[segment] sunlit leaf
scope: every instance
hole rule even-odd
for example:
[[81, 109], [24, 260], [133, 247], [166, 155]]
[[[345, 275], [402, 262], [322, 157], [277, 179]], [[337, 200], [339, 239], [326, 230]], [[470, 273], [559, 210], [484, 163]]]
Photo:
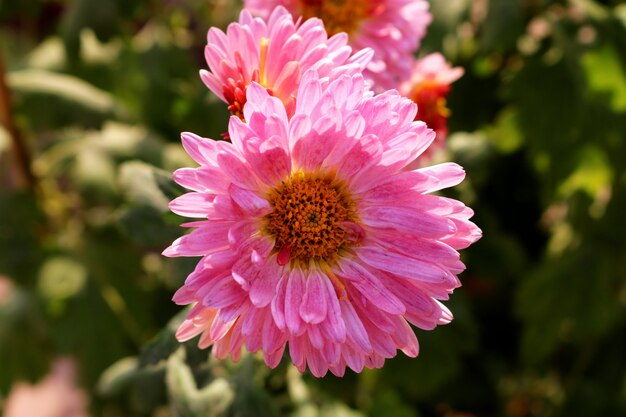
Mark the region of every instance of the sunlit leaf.
[[223, 416], [233, 401], [234, 397], [233, 389], [225, 379], [221, 378], [216, 378], [203, 388], [198, 389], [192, 373], [189, 367], [184, 362], [185, 356], [183, 347], [169, 358], [167, 365], [166, 381], [171, 404], [178, 417], [214, 417]]
[[609, 103], [612, 109], [621, 113], [626, 112], [626, 71], [624, 61], [620, 61], [619, 56], [612, 45], [608, 44], [600, 48], [591, 50], [582, 57], [582, 66], [585, 72], [590, 89], [596, 94], [606, 99]]

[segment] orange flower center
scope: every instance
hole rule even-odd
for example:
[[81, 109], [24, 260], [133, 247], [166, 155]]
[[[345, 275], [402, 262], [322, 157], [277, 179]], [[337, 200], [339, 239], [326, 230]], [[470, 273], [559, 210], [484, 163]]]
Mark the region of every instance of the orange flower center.
[[305, 268], [311, 263], [333, 263], [341, 250], [358, 241], [362, 236], [362, 229], [358, 224], [354, 200], [348, 192], [344, 183], [333, 175], [297, 172], [270, 191], [268, 200], [272, 207], [272, 212], [265, 216], [265, 231], [275, 239], [274, 252], [278, 254], [278, 263], [284, 265], [290, 262], [296, 262]]
[[376, 5], [377, 1], [367, 0], [299, 0], [302, 16], [306, 19], [313, 17], [317, 17], [323, 20], [324, 24], [329, 35], [333, 35], [340, 32], [346, 32], [351, 35], [359, 26], [362, 21], [373, 14], [377, 7]]
[[446, 128], [447, 120], [450, 115], [450, 111], [446, 106], [446, 97], [450, 90], [450, 86], [445, 84], [441, 84], [431, 80], [425, 80], [419, 84], [412, 90], [410, 98], [418, 105], [418, 113], [416, 119], [423, 121], [432, 129], [436, 131]]

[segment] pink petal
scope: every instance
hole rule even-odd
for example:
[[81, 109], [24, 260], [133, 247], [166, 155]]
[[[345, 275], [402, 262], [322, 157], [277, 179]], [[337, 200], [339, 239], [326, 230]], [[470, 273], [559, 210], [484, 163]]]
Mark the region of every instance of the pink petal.
[[213, 204], [214, 195], [200, 192], [191, 192], [178, 197], [173, 200], [168, 204], [171, 211], [182, 216], [199, 218], [206, 217], [208, 212], [210, 212]]
[[288, 277], [285, 295], [285, 322], [287, 327], [292, 334], [297, 335], [301, 334], [305, 328], [299, 313], [302, 302], [305, 283], [303, 273], [300, 269], [294, 269]]
[[272, 271], [266, 271], [260, 270], [252, 280], [249, 295], [251, 302], [257, 307], [264, 307], [269, 304], [276, 295], [276, 289], [280, 276]]
[[256, 217], [260, 217], [270, 212], [271, 211], [271, 207], [269, 203], [265, 198], [259, 197], [256, 193], [232, 184], [229, 188], [230, 194], [232, 198], [245, 213]]
[[361, 218], [366, 225], [375, 227], [388, 228], [405, 233], [414, 234], [421, 237], [428, 238], [440, 238], [456, 232], [455, 224], [449, 219], [442, 216], [438, 216], [414, 209], [402, 207], [384, 206], [364, 207], [360, 212]]
[[227, 236], [228, 230], [232, 224], [231, 222], [219, 223], [216, 222], [210, 229], [205, 227], [194, 230], [190, 233], [175, 240], [172, 245], [163, 251], [163, 256], [199, 256], [206, 255], [217, 249], [221, 248], [228, 245]]
[[326, 295], [323, 282], [327, 277], [320, 274], [318, 271], [312, 270], [306, 278], [306, 287], [303, 299], [299, 311], [300, 316], [306, 323], [320, 323], [326, 318], [327, 308], [325, 295]]
[[344, 343], [346, 336], [346, 329], [344, 321], [341, 314], [341, 308], [334, 288], [329, 278], [321, 281], [325, 284], [326, 290], [326, 294], [325, 296], [327, 304], [327, 318], [320, 324], [323, 335], [331, 340], [340, 343]]
[[369, 246], [365, 246], [358, 249], [358, 255], [364, 262], [373, 267], [413, 280], [441, 284], [449, 284], [449, 278], [446, 272], [440, 268], [428, 262], [413, 259], [378, 247]]
[[277, 327], [281, 330], [285, 330], [286, 325], [285, 314], [285, 303], [287, 282], [287, 278], [281, 278], [278, 282], [276, 289], [276, 294], [272, 300], [271, 304], [271, 308], [272, 316]]
[[405, 308], [401, 301], [390, 292], [381, 282], [378, 278], [360, 265], [346, 259], [342, 264], [342, 268], [344, 272], [341, 276], [345, 278], [345, 280], [349, 282], [364, 296], [374, 305], [384, 311], [390, 314], [404, 314]]
[[347, 339], [356, 346], [357, 346], [364, 352], [372, 352], [372, 346], [366, 330], [350, 302], [346, 300], [342, 300], [340, 303], [341, 307], [342, 315], [346, 328]]

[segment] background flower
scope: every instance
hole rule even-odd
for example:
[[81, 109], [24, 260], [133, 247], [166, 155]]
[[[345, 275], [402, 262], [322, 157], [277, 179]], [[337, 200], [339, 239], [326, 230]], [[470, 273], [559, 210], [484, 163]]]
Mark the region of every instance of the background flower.
[[429, 12], [429, 3], [424, 0], [348, 0], [341, 3], [329, 0], [245, 0], [245, 5], [253, 13], [263, 16], [268, 16], [276, 5], [283, 5], [296, 17], [302, 16], [306, 19], [316, 16], [322, 19], [330, 33], [346, 32], [349, 36], [349, 43], [354, 49], [369, 48], [374, 49], [374, 56], [364, 75], [373, 81], [376, 91], [381, 91], [395, 87], [399, 81], [408, 79], [410, 75], [412, 56], [419, 47], [432, 18]]
[[69, 359], [59, 359], [54, 362], [51, 372], [35, 385], [24, 383], [18, 383], [14, 385], [6, 401], [4, 417], [86, 417], [88, 404], [85, 393], [75, 386], [75, 363]]
[[320, 19], [313, 19], [296, 23], [284, 7], [277, 7], [266, 15], [266, 21], [260, 18], [253, 18], [246, 9], [241, 12], [239, 22], [231, 23], [225, 33], [216, 28], [210, 28], [204, 55], [211, 71], [201, 70], [200, 75], [203, 81], [219, 98], [228, 103], [231, 114], [243, 117], [243, 109], [246, 98], [246, 88], [252, 82], [256, 82], [263, 86], [273, 95], [282, 100], [289, 115], [293, 112], [298, 84], [302, 73], [308, 69], [315, 69], [325, 77], [335, 77], [342, 73], [353, 74], [362, 71], [372, 55], [370, 50], [359, 50], [353, 56], [345, 34], [337, 34], [329, 38]]
[[447, 121], [450, 115], [450, 111], [446, 105], [446, 98], [450, 91], [451, 84], [462, 76], [464, 72], [463, 68], [451, 66], [440, 53], [431, 53], [414, 61], [411, 78], [401, 83], [398, 88], [401, 94], [413, 100], [418, 106], [418, 113], [416, 118], [423, 121], [436, 132], [436, 139], [422, 157], [424, 159], [432, 157], [433, 153], [445, 146], [445, 140], [448, 134]]
[[307, 365], [314, 375], [323, 376], [328, 370], [342, 376], [347, 366], [359, 373], [364, 367], [378, 368], [399, 349], [411, 357], [418, 354], [418, 343], [407, 321], [425, 330], [450, 321], [453, 315], [440, 303], [460, 284], [456, 275], [465, 269], [457, 251], [480, 238], [480, 230], [468, 220], [474, 213], [458, 201], [430, 194], [459, 183], [465, 174], [457, 164], [443, 164], [410, 172], [403, 169], [429, 146], [435, 135], [423, 122], [415, 122], [416, 105], [393, 92], [371, 97], [361, 76], [340, 76], [325, 89], [316, 71], [306, 73], [298, 92], [294, 117], [289, 121], [283, 104], [255, 83], [249, 86], [244, 113], [246, 123], [233, 116], [228, 129], [233, 144], [183, 134], [183, 146], [200, 165], [197, 169], [185, 168], [175, 172], [175, 181], [193, 191], [173, 200], [170, 207], [176, 214], [207, 219], [186, 224], [196, 229], [175, 241], [163, 254], [170, 256], [204, 256], [173, 299], [180, 304], [197, 303], [177, 333], [182, 341], [202, 332], [201, 347], [212, 345], [215, 356], [239, 359], [242, 346], [253, 352], [262, 349], [267, 365], [276, 367], [287, 342], [292, 360], [302, 372]]

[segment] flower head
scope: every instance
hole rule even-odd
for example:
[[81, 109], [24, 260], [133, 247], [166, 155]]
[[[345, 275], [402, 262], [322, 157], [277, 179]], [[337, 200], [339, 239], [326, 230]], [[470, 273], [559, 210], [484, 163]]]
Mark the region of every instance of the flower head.
[[408, 79], [410, 75], [412, 54], [418, 49], [432, 18], [429, 12], [429, 3], [425, 0], [346, 0], [342, 1], [330, 0], [245, 0], [246, 7], [255, 14], [267, 17], [275, 7], [281, 5], [287, 8], [294, 16], [308, 18], [317, 17], [322, 19], [329, 33], [333, 34], [345, 32], [349, 35], [350, 44], [354, 49], [369, 48], [374, 49], [374, 56], [363, 75], [373, 81], [376, 90], [380, 91], [395, 87], [400, 80]]
[[404, 168], [429, 146], [435, 135], [423, 122], [415, 121], [416, 104], [392, 91], [377, 96], [368, 93], [362, 75], [343, 75], [326, 85], [315, 71], [308, 71], [300, 83], [293, 116], [288, 118], [284, 104], [256, 82], [248, 87], [243, 121], [235, 116], [230, 119], [229, 132], [232, 142], [215, 141], [184, 132], [183, 145], [200, 167], [176, 170], [174, 180], [193, 191], [175, 199], [169, 206], [176, 214], [203, 219], [186, 225], [195, 228], [164, 251], [165, 256], [199, 256], [203, 257], [173, 299], [180, 304], [195, 304], [176, 335], [183, 341], [200, 334], [199, 347], [213, 346], [213, 353], [219, 358], [239, 358], [243, 346], [252, 352], [262, 350], [266, 364], [276, 367], [287, 345], [294, 364], [302, 371], [307, 367], [318, 377], [329, 371], [342, 376], [347, 366], [357, 372], [366, 367], [379, 367], [399, 350], [410, 356], [418, 355], [418, 343], [409, 323], [426, 330], [450, 321], [453, 315], [441, 304], [460, 283], [456, 275], [464, 269], [457, 250], [466, 247], [480, 237], [480, 231], [469, 219], [473, 211], [456, 200], [430, 194], [460, 182], [465, 175], [461, 167], [451, 163], [410, 171]]
[[370, 60], [372, 54], [371, 50], [363, 50], [353, 55], [345, 34], [338, 34], [329, 38], [320, 19], [310, 19], [303, 23], [295, 22], [287, 10], [282, 7], [277, 7], [267, 16], [267, 20], [252, 17], [246, 9], [241, 12], [239, 22], [231, 23], [225, 33], [215, 27], [208, 31], [205, 55], [210, 71], [200, 70], [200, 76], [207, 87], [221, 99], [228, 104], [228, 108], [233, 115], [243, 117], [243, 110], [246, 99], [246, 89], [253, 81], [265, 87], [269, 93], [283, 101], [289, 115], [294, 111], [295, 95], [301, 75], [308, 69], [316, 69], [322, 77], [335, 77], [343, 73], [352, 74], [360, 72]]
[[447, 121], [450, 115], [450, 111], [446, 106], [446, 98], [450, 91], [450, 85], [462, 76], [465, 71], [460, 67], [452, 67], [440, 53], [432, 53], [414, 61], [411, 79], [401, 83], [398, 89], [403, 95], [413, 100], [418, 106], [417, 119], [423, 121], [437, 133], [435, 140], [424, 156], [432, 156], [433, 152], [443, 148], [448, 131], [447, 126]]

